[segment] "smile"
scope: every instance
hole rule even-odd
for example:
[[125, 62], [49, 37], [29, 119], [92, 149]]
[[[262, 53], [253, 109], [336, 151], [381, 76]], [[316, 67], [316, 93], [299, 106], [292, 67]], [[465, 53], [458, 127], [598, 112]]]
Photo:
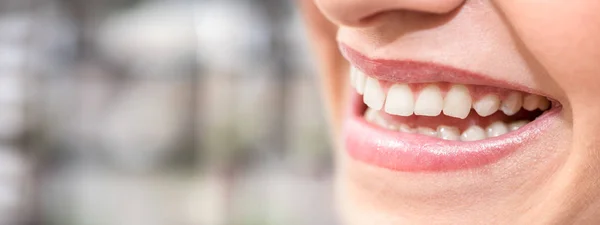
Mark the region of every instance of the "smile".
[[345, 145], [350, 155], [358, 160], [393, 170], [408, 171], [439, 171], [463, 169], [486, 165], [497, 161], [511, 153], [518, 150], [545, 130], [561, 110], [560, 104], [529, 88], [491, 79], [482, 75], [458, 69], [430, 63], [409, 61], [376, 60], [370, 59], [342, 44], [340, 48], [343, 54], [351, 63], [350, 81], [354, 98], [349, 111], [350, 115], [345, 125]]

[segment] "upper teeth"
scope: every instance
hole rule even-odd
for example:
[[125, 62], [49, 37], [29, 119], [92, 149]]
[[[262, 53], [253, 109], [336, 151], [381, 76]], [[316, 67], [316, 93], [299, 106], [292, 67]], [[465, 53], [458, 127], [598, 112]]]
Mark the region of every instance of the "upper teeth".
[[511, 93], [503, 100], [501, 105], [501, 109], [505, 114], [510, 116], [515, 114], [516, 113], [521, 109], [523, 102], [523, 98], [521, 94], [517, 92], [512, 92], [514, 93]]
[[371, 108], [380, 110], [383, 107], [386, 96], [381, 86], [378, 81], [373, 78], [369, 77], [368, 77], [366, 81], [364, 92], [364, 97], [363, 99], [365, 104]]
[[[435, 85], [428, 85], [421, 91], [416, 100], [415, 105], [414, 111], [415, 115], [432, 116], [436, 116], [440, 114], [444, 106], [443, 104], [444, 102], [440, 89]], [[390, 101], [397, 101], [397, 99], [390, 98]]]
[[479, 98], [474, 100], [470, 93], [469, 88], [463, 85], [457, 84], [452, 85], [444, 96], [438, 85], [434, 84], [429, 84], [425, 86], [416, 94], [409, 84], [394, 84], [386, 91], [379, 81], [373, 78], [367, 76], [353, 67], [351, 74], [351, 82], [359, 94], [364, 94], [363, 99], [364, 103], [370, 108], [377, 110], [384, 109], [386, 113], [394, 115], [403, 116], [417, 115], [424, 116], [437, 116], [442, 113], [448, 116], [464, 119], [468, 116], [472, 107], [478, 115], [485, 117], [491, 115], [500, 110], [505, 114], [511, 116], [518, 112], [522, 107], [527, 110], [532, 111], [538, 109], [545, 110], [550, 107], [550, 102], [542, 96], [531, 94], [524, 95], [519, 92], [512, 92], [502, 99], [497, 95], [493, 93], [487, 94]]
[[414, 96], [412, 91], [408, 85], [404, 84], [393, 84], [388, 91], [387, 99], [396, 99], [393, 101], [388, 101], [385, 105], [385, 111], [391, 114], [403, 116], [408, 116], [412, 115], [415, 107], [414, 102]]
[[463, 85], [453, 85], [447, 93], [445, 99], [443, 113], [446, 115], [463, 119], [467, 117], [469, 113], [472, 104], [472, 100], [470, 96], [467, 88]]
[[484, 117], [492, 114], [496, 112], [500, 107], [500, 100], [498, 96], [494, 94], [489, 94], [487, 95], [486, 95], [480, 99], [473, 103], [473, 108], [479, 115]]

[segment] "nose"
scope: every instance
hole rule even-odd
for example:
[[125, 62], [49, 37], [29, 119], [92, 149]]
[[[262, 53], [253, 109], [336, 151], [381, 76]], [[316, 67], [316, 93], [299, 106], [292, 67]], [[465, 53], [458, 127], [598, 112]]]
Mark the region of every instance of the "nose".
[[339, 25], [359, 27], [367, 25], [370, 18], [374, 18], [376, 15], [388, 12], [399, 11], [411, 11], [432, 14], [443, 14], [451, 12], [462, 5], [465, 0], [315, 0], [315, 2], [320, 9], [330, 20]]

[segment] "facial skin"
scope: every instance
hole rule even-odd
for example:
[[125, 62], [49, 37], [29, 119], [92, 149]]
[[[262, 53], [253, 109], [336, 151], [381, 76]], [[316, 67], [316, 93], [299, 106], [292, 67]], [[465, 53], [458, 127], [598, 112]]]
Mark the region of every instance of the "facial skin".
[[[320, 66], [322, 84], [337, 147], [338, 204], [343, 224], [600, 224], [600, 127], [600, 40], [600, 1], [582, 0], [569, 1], [557, 0], [507, 0], [497, 1], [475, 0], [471, 1], [453, 0], [313, 0], [300, 0]], [[563, 107], [561, 114], [547, 131], [525, 149], [491, 165], [465, 170], [430, 173], [414, 173], [395, 171], [366, 164], [353, 159], [344, 151], [341, 132], [347, 109], [349, 88], [348, 65], [337, 51], [337, 40], [369, 57], [394, 60], [411, 59], [434, 62], [478, 72], [490, 77], [526, 86], [558, 101]]]

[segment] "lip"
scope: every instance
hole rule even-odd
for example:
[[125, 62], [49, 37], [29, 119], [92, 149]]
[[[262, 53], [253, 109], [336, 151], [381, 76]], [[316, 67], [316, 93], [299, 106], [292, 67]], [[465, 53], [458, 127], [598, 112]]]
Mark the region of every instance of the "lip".
[[374, 78], [395, 83], [424, 83], [445, 82], [496, 87], [515, 90], [545, 96], [549, 94], [528, 87], [507, 81], [494, 79], [481, 74], [461, 69], [429, 62], [425, 62], [409, 60], [400, 60], [372, 59], [342, 43], [338, 43], [341, 54], [356, 68]]
[[[366, 107], [362, 101], [361, 96], [353, 92], [348, 116], [344, 124], [344, 134], [346, 150], [351, 157], [357, 160], [380, 167], [398, 171], [415, 172], [432, 171], [449, 171], [479, 167], [496, 162], [512, 153], [522, 150], [533, 140], [539, 137], [551, 124], [562, 109], [561, 105], [556, 105], [531, 122], [517, 130], [501, 136], [472, 142], [447, 141], [423, 135], [397, 132], [388, 130], [369, 123], [362, 117]], [[370, 59], [356, 51], [340, 43], [342, 54], [356, 67], [370, 76], [380, 79], [395, 82], [415, 83], [430, 82], [445, 82], [493, 86], [531, 92], [528, 88], [502, 81], [494, 80], [479, 74], [450, 67], [431, 63], [408, 61], [378, 60]]]

